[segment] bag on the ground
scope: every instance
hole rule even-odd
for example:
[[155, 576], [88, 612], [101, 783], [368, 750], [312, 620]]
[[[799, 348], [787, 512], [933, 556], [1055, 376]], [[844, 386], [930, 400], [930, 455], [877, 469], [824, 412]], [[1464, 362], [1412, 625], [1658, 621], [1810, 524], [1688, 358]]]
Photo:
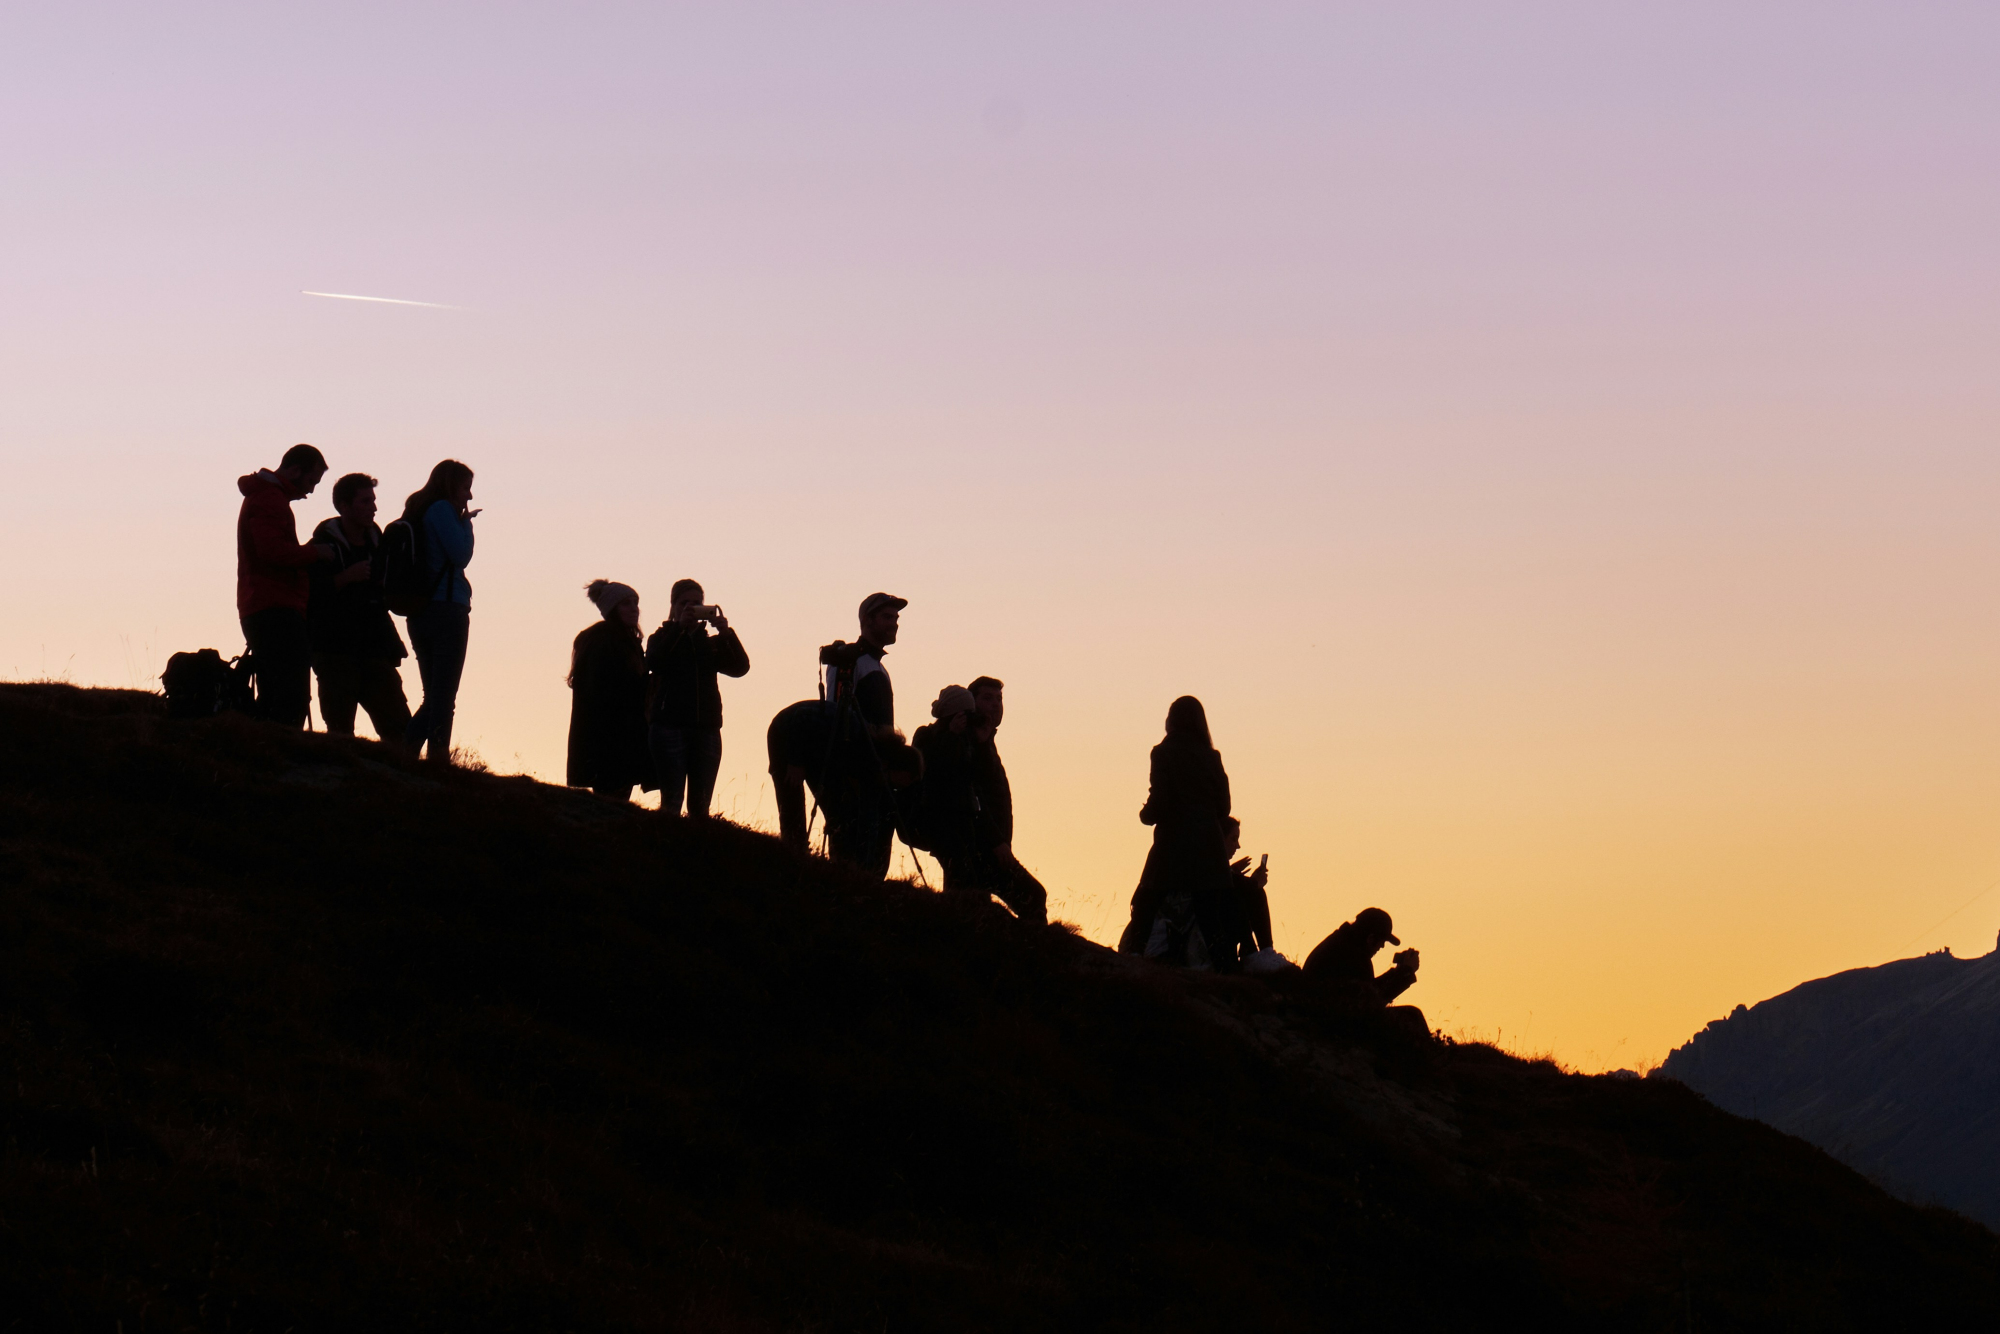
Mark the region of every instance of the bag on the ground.
[[377, 555], [382, 565], [382, 585], [385, 603], [391, 612], [407, 617], [419, 612], [432, 600], [443, 573], [432, 574], [427, 569], [421, 527], [399, 517], [384, 528]]
[[1273, 949], [1264, 949], [1252, 954], [1243, 962], [1243, 972], [1252, 975], [1270, 975], [1297, 967], [1281, 953]]
[[254, 702], [254, 663], [247, 653], [225, 663], [216, 649], [205, 648], [194, 652], [178, 652], [172, 655], [161, 678], [167, 701], [169, 717], [181, 719], [210, 717], [227, 710], [251, 712]]

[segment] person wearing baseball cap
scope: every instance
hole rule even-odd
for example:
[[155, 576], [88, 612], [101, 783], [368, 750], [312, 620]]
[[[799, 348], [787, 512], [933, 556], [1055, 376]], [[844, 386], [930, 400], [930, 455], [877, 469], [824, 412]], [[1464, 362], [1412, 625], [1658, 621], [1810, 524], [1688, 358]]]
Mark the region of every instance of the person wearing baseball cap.
[[1386, 944], [1401, 945], [1388, 912], [1374, 906], [1360, 911], [1354, 920], [1336, 929], [1311, 952], [1302, 968], [1307, 976], [1335, 982], [1357, 984], [1355, 991], [1374, 997], [1376, 1005], [1389, 1006], [1415, 982], [1419, 959], [1418, 951], [1410, 948], [1396, 953], [1392, 967], [1379, 976], [1374, 973], [1372, 959]]
[[[826, 666], [825, 699], [838, 700], [844, 688], [852, 691], [852, 699], [892, 789], [914, 779], [908, 771], [914, 759], [895, 728], [893, 685], [881, 659], [898, 638], [899, 614], [908, 600], [878, 591], [863, 599], [858, 608], [859, 638], [853, 646], [837, 643], [822, 649], [821, 660]], [[887, 790], [837, 803], [827, 809], [829, 854], [871, 875], [887, 876], [895, 830], [895, 801], [893, 792]]]

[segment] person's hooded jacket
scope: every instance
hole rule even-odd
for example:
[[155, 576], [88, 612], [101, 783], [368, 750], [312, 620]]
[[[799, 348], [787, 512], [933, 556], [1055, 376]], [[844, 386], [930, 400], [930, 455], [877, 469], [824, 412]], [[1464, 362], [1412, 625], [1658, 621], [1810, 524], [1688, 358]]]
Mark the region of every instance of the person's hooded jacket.
[[261, 470], [239, 478], [238, 487], [243, 497], [237, 527], [237, 607], [241, 616], [277, 607], [306, 611], [310, 593], [309, 569], [320, 557], [315, 548], [298, 543], [291, 502], [303, 497], [270, 470]]

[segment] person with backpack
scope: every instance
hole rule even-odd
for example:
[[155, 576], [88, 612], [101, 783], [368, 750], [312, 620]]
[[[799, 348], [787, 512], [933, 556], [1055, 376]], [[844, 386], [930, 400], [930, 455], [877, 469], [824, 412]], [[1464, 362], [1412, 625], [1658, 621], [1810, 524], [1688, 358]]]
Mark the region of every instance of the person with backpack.
[[838, 641], [822, 648], [820, 658], [826, 670], [825, 698], [834, 704], [836, 739], [844, 740], [840, 718], [856, 720], [863, 744], [837, 747], [833, 771], [827, 775], [827, 838], [831, 856], [877, 878], [886, 876], [890, 863], [896, 824], [896, 790], [910, 786], [921, 775], [920, 761], [895, 728], [893, 686], [882, 660], [899, 635], [899, 612], [909, 604], [904, 599], [880, 591], [865, 598], [858, 608], [859, 638], [853, 645]]
[[423, 696], [405, 734], [407, 747], [435, 761], [449, 763], [456, 700], [467, 655], [471, 590], [464, 573], [475, 551], [472, 521], [480, 511], [470, 508], [474, 473], [466, 464], [448, 458], [434, 466], [425, 485], [407, 498], [399, 532], [389, 535], [391, 607], [404, 607], [412, 646], [418, 659]]
[[243, 499], [237, 524], [237, 606], [249, 656], [254, 661], [257, 717], [295, 729], [306, 725], [310, 707], [311, 643], [306, 620], [310, 594], [309, 569], [336, 556], [330, 544], [299, 544], [291, 504], [311, 493], [327, 471], [327, 462], [317, 447], [301, 443], [286, 450], [277, 469], [262, 469], [240, 478], [237, 484]]
[[586, 595], [598, 609], [601, 618], [576, 636], [568, 682], [573, 692], [568, 744], [567, 783], [622, 802], [628, 800], [634, 784], [649, 792], [656, 786], [646, 736], [647, 666], [640, 645], [638, 592], [628, 585], [597, 578], [586, 586]]
[[1204, 708], [1196, 697], [1181, 696], [1169, 708], [1163, 741], [1152, 749], [1149, 796], [1138, 818], [1154, 829], [1154, 837], [1131, 906], [1131, 918], [1118, 946], [1122, 953], [1145, 953], [1154, 932], [1154, 918], [1171, 900], [1191, 916], [1194, 896], [1210, 888], [1229, 864], [1223, 822], [1231, 813], [1229, 779], [1211, 739]]
[[705, 592], [697, 580], [681, 579], [671, 587], [669, 617], [648, 640], [644, 657], [651, 676], [650, 749], [661, 792], [661, 811], [679, 815], [685, 793], [686, 814], [693, 818], [707, 818], [722, 755], [722, 704], [717, 675], [740, 679], [751, 669], [747, 653], [719, 607], [705, 604]]
[[377, 512], [376, 479], [363, 473], [351, 473], [337, 480], [331, 493], [337, 513], [316, 527], [313, 539], [334, 549], [335, 559], [313, 566], [307, 619], [312, 648], [312, 666], [318, 680], [322, 720], [329, 734], [353, 736], [357, 708], [365, 709], [379, 738], [392, 746], [401, 746], [411, 718], [398, 665], [408, 654], [383, 598], [383, 570], [377, 558], [383, 533], [373, 520]]

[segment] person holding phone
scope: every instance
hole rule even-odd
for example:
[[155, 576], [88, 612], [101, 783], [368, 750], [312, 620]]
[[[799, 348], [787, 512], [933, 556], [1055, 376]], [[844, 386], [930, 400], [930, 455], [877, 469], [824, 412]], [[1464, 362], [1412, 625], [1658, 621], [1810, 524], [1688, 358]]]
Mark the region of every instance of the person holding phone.
[[[1212, 965], [1219, 972], [1239, 972], [1253, 955], [1273, 947], [1268, 896], [1268, 854], [1251, 870], [1248, 856], [1236, 859], [1220, 871], [1212, 887], [1195, 895], [1195, 910], [1207, 942]], [[1240, 847], [1241, 824], [1233, 815], [1222, 820], [1226, 857], [1234, 858]]]
[[684, 802], [687, 816], [707, 819], [722, 755], [722, 705], [717, 676], [744, 677], [751, 668], [747, 654], [720, 607], [707, 603], [703, 586], [693, 579], [681, 579], [671, 587], [669, 617], [651, 636], [645, 648], [651, 695], [649, 739], [664, 813], [679, 815]]
[[474, 472], [462, 462], [446, 459], [434, 466], [424, 486], [408, 497], [402, 518], [419, 532], [423, 562], [433, 590], [428, 603], [407, 618], [411, 642], [418, 660], [423, 696], [404, 736], [412, 754], [422, 750], [428, 760], [449, 763], [456, 701], [468, 650], [471, 589], [464, 572], [474, 553], [473, 520], [481, 511], [470, 507]]

